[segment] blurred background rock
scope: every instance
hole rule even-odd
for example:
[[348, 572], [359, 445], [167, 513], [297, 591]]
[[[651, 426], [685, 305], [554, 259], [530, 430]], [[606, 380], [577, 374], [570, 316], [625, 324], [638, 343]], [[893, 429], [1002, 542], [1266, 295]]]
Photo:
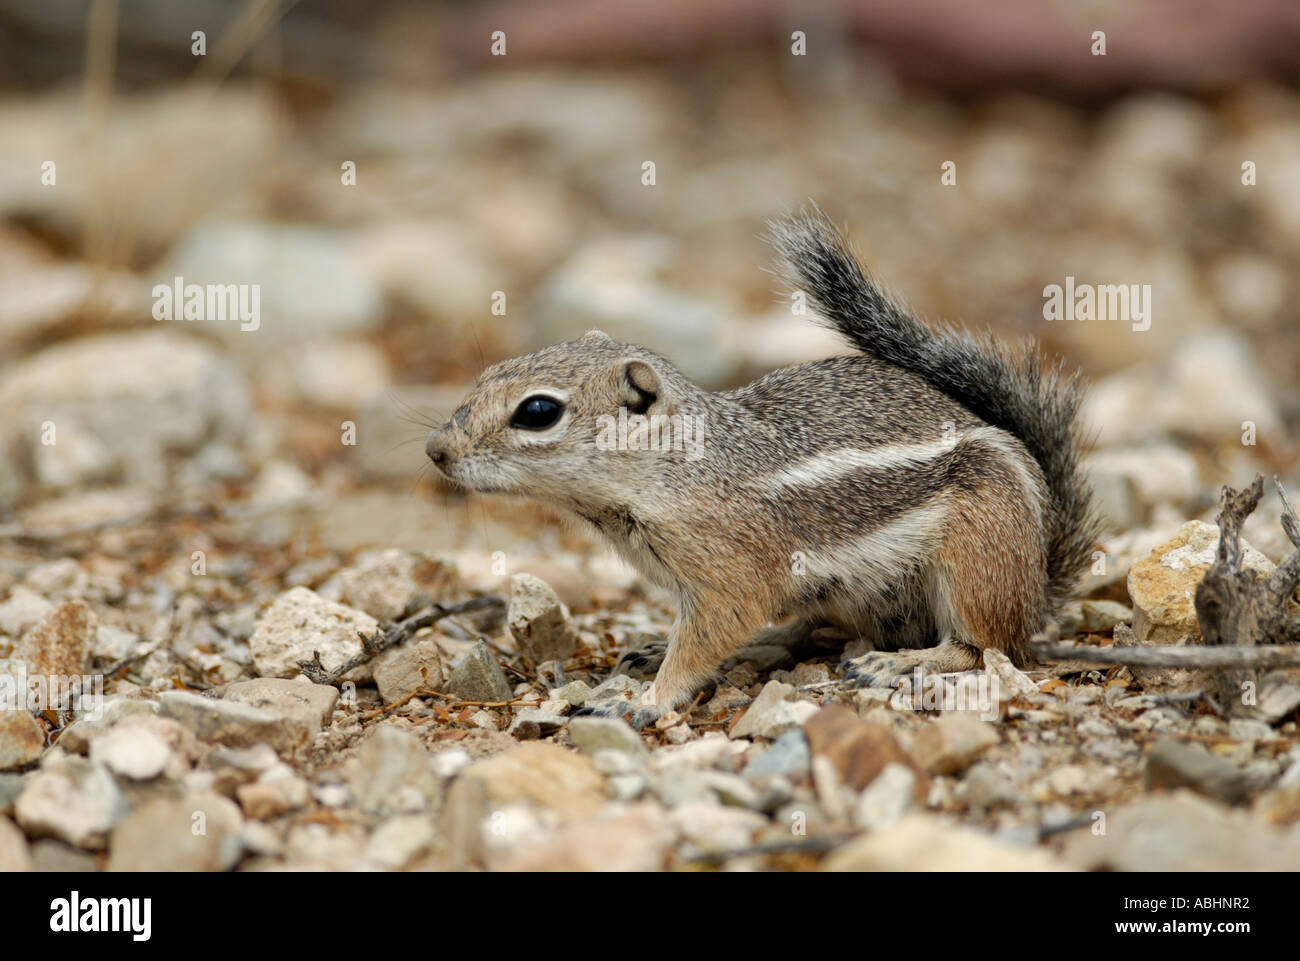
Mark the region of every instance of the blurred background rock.
[[[301, 509], [330, 548], [400, 545], [457, 552], [469, 570], [490, 551], [525, 537], [536, 551], [540, 509], [508, 507], [417, 488], [425, 421], [442, 419], [483, 364], [595, 327], [661, 350], [707, 386], [733, 387], [779, 364], [825, 356], [840, 346], [790, 311], [758, 236], [766, 219], [813, 198], [847, 228], [875, 273], [922, 314], [1038, 340], [1092, 377], [1093, 475], [1113, 533], [1212, 515], [1218, 484], [1276, 471], [1296, 484], [1300, 356], [1300, 6], [1287, 0], [1096, 2], [905, 0], [680, 0], [632, 5], [583, 0], [483, 3], [0, 0], [0, 525], [10, 533], [75, 531], [148, 510]], [[261, 323], [253, 332], [232, 321], [154, 321], [151, 290], [179, 275], [188, 283], [260, 284]], [[1080, 283], [1151, 285], [1150, 330], [1119, 320], [1044, 320], [1045, 286]], [[1282, 548], [1275, 511], [1262, 510], [1253, 543], [1272, 556]], [[346, 422], [357, 424], [357, 446], [339, 441]], [[504, 32], [506, 56], [492, 56], [493, 31]], [[792, 55], [793, 32], [804, 32], [806, 55]], [[57, 445], [41, 443], [46, 422], [57, 426]], [[1242, 184], [1243, 163], [1255, 164], [1256, 184]], [[941, 184], [944, 163], [954, 163], [955, 186]], [[656, 184], [642, 185], [645, 162], [655, 163]]]

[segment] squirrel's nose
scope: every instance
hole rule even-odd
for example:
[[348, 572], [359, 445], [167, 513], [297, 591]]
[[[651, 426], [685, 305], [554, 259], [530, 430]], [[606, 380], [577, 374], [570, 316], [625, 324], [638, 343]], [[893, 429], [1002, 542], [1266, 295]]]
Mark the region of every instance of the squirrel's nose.
[[444, 429], [439, 429], [431, 432], [426, 442], [425, 452], [436, 467], [443, 468], [447, 465], [451, 458], [446, 442]]

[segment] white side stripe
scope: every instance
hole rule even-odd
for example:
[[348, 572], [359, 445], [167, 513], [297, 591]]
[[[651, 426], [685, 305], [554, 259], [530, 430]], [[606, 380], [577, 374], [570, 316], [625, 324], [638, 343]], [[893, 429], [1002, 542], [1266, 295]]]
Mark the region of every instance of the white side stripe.
[[869, 534], [845, 543], [830, 546], [807, 554], [806, 573], [815, 580], [827, 580], [838, 577], [850, 594], [861, 596], [883, 596], [891, 590], [897, 590], [899, 574], [928, 556], [941, 536], [948, 506], [937, 500], [908, 511]]
[[817, 485], [860, 469], [886, 469], [933, 459], [954, 449], [960, 439], [955, 435], [949, 438], [912, 445], [887, 445], [874, 448], [842, 448], [817, 454], [769, 476], [769, 480], [775, 485], [787, 487]]
[[936, 440], [915, 444], [884, 445], [872, 448], [842, 448], [817, 454], [768, 476], [763, 480], [779, 487], [817, 486], [858, 470], [887, 469], [926, 462], [950, 452], [961, 442], [982, 442], [998, 451], [1017, 476], [1026, 495], [1042, 510], [1044, 493], [1039, 482], [1025, 463], [1026, 453], [1008, 432], [989, 426], [984, 426]]

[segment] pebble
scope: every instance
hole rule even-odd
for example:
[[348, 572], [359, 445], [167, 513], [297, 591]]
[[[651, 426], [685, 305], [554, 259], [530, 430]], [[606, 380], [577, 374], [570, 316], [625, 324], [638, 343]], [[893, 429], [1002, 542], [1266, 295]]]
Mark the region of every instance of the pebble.
[[[358, 633], [373, 634], [378, 628], [378, 622], [368, 614], [325, 599], [305, 587], [295, 587], [279, 595], [258, 621], [249, 643], [255, 669], [263, 678], [291, 678], [300, 675], [299, 661], [311, 661], [313, 651], [319, 652], [325, 671], [332, 671], [362, 651]], [[371, 680], [370, 664], [361, 664], [348, 673], [346, 679], [359, 683]]]
[[28, 767], [38, 761], [45, 748], [45, 731], [37, 719], [25, 709], [10, 709], [0, 708], [0, 771], [12, 771]]
[[401, 815], [386, 820], [372, 833], [366, 847], [365, 858], [391, 870], [402, 870], [430, 850], [435, 839], [434, 821], [428, 815]]
[[438, 782], [434, 775], [428, 751], [414, 734], [390, 724], [381, 724], [371, 730], [359, 747], [349, 780], [352, 791], [361, 809], [368, 812], [396, 812], [417, 801], [419, 808], [431, 804], [438, 795]]
[[647, 687], [649, 682], [636, 680], [624, 674], [617, 674], [611, 676], [589, 691], [586, 698], [585, 704], [590, 705], [597, 704], [603, 701], [613, 699], [632, 701]]
[[[160, 489], [167, 485], [170, 470], [214, 438], [240, 444], [251, 423], [248, 385], [237, 363], [193, 337], [158, 329], [75, 338], [51, 345], [10, 366], [0, 387], [0, 406], [7, 414], [0, 431], [0, 460], [9, 465], [32, 465], [15, 471], [16, 493], [34, 485], [56, 489], [93, 486], [107, 478], [120, 478], [126, 485]], [[41, 444], [40, 433], [25, 426], [46, 421], [57, 424], [57, 443]]]
[[225, 689], [224, 700], [245, 704], [257, 708], [273, 711], [289, 718], [293, 723], [301, 725], [313, 734], [326, 724], [331, 717], [339, 699], [339, 690], [331, 685], [314, 684], [301, 677], [294, 679], [260, 678], [232, 683]]
[[501, 870], [522, 872], [555, 871], [578, 872], [646, 872], [663, 870], [675, 833], [669, 818], [661, 808], [651, 804], [634, 804], [626, 808], [609, 810], [596, 819], [562, 827], [548, 839], [510, 856], [499, 865]]
[[1291, 715], [1300, 705], [1300, 684], [1280, 682], [1265, 686], [1258, 699], [1258, 709], [1261, 715], [1269, 721], [1276, 723]]
[[719, 801], [705, 770], [686, 768], [675, 768], [653, 774], [649, 782], [648, 788], [665, 806], [672, 807], [691, 802], [705, 802], [716, 805]]
[[279, 763], [277, 753], [268, 745], [260, 743], [246, 748], [219, 747], [212, 751], [205, 760], [206, 767], [213, 775], [212, 787], [220, 793], [233, 796], [239, 786], [254, 780], [264, 772]]
[[462, 788], [481, 788], [492, 808], [523, 802], [556, 811], [567, 817], [590, 816], [599, 808], [604, 779], [595, 770], [590, 759], [548, 742], [530, 742], [498, 755], [476, 762], [462, 772], [453, 783], [453, 793]]
[[1112, 631], [1116, 624], [1131, 622], [1134, 612], [1128, 607], [1115, 601], [1099, 600], [1068, 601], [1057, 616], [1057, 620], [1062, 636], [1067, 637], [1079, 634], [1108, 633]]
[[338, 572], [343, 602], [383, 622], [397, 621], [419, 597], [440, 598], [455, 593], [458, 589], [459, 575], [454, 565], [416, 552], [392, 548], [379, 551], [362, 552], [353, 565]]
[[510, 700], [513, 695], [511, 686], [491, 649], [481, 640], [475, 643], [452, 672], [447, 684], [447, 691], [464, 701], [494, 703]]
[[284, 846], [279, 832], [274, 826], [253, 820], [246, 820], [242, 826], [239, 835], [239, 841], [244, 850], [251, 855], [271, 858], [278, 857], [283, 853]]
[[[1194, 501], [1200, 490], [1199, 472], [1195, 458], [1182, 449], [1166, 444], [1147, 444], [1140, 447], [1103, 449], [1090, 454], [1085, 462], [1089, 480], [1101, 481], [1103, 488], [1127, 481], [1132, 487], [1140, 504], [1148, 507], [1164, 503], [1185, 507]], [[1116, 530], [1130, 530], [1143, 520], [1140, 511], [1135, 518], [1114, 517]]]
[[669, 813], [669, 823], [696, 850], [713, 852], [740, 849], [750, 846], [756, 833], [767, 826], [767, 819], [759, 814], [736, 807], [726, 807], [706, 801], [687, 801], [672, 808]]
[[983, 653], [983, 660], [986, 671], [996, 679], [998, 684], [998, 698], [1002, 701], [1022, 699], [1031, 703], [1039, 703], [1043, 699], [1037, 686], [1029, 676], [1015, 666], [1004, 653], [987, 647]]
[[569, 723], [569, 719], [562, 715], [543, 708], [528, 707], [520, 710], [507, 729], [508, 733], [520, 740], [532, 740], [552, 734]]
[[[1259, 437], [1278, 436], [1282, 419], [1264, 386], [1268, 379], [1261, 373], [1247, 341], [1237, 331], [1210, 328], [1182, 333], [1159, 365], [1139, 363], [1093, 383], [1084, 405], [1084, 420], [1098, 428], [1097, 443], [1101, 449], [1126, 444], [1147, 444], [1159, 436], [1195, 437], [1212, 445], [1240, 442], [1243, 421], [1253, 421]], [[1132, 411], [1143, 411], [1140, 418], [1131, 417]]]
[[577, 632], [572, 623], [568, 609], [546, 582], [530, 574], [522, 573], [511, 577], [511, 589], [507, 619], [507, 625], [520, 650], [534, 665], [551, 660], [563, 661], [575, 653], [580, 644]]
[[105, 847], [109, 833], [128, 812], [128, 805], [112, 776], [105, 767], [74, 756], [66, 756], [56, 750], [47, 756], [41, 769], [29, 776], [15, 806], [16, 820], [29, 836], [56, 838], [76, 847], [98, 849]]
[[822, 870], [838, 872], [882, 871], [901, 872], [1033, 872], [1070, 870], [1067, 866], [1045, 851], [1011, 845], [969, 828], [955, 827], [934, 815], [913, 811], [888, 829], [865, 835], [834, 850], [823, 862]]
[[309, 799], [310, 789], [304, 780], [295, 777], [269, 781], [263, 779], [240, 785], [234, 792], [245, 817], [259, 821], [271, 819], [303, 807]]
[[808, 778], [811, 755], [807, 737], [802, 729], [794, 729], [783, 734], [755, 758], [746, 764], [743, 773], [746, 778], [755, 779], [773, 776], [785, 777], [797, 783]]
[[14, 647], [10, 659], [11, 665], [24, 664], [29, 679], [35, 675], [69, 677], [82, 675], [87, 667], [89, 655], [95, 643], [97, 620], [92, 610], [82, 601], [70, 601], [61, 604], [45, 613]]
[[791, 700], [796, 694], [796, 689], [791, 685], [775, 681], [769, 681], [739, 721], [730, 730], [730, 737], [735, 738], [762, 736], [775, 739], [788, 730], [800, 727], [820, 710], [817, 704], [804, 700]]
[[[389, 362], [381, 349], [363, 339], [340, 338], [308, 338], [287, 357], [289, 372], [286, 387], [290, 387], [296, 399], [304, 405], [343, 411], [351, 413], [377, 397], [382, 397], [390, 382]], [[368, 611], [383, 620], [385, 616]]]
[[20, 637], [33, 627], [55, 606], [41, 594], [24, 585], [17, 585], [10, 592], [8, 599], [0, 604], [0, 633], [15, 638]]
[[95, 658], [112, 663], [117, 663], [136, 653], [141, 647], [141, 639], [131, 632], [109, 625], [101, 623], [97, 628], [92, 653]]
[[41, 839], [31, 844], [31, 854], [34, 871], [40, 873], [53, 873], [64, 874], [97, 872], [99, 868], [96, 858], [89, 853], [75, 849], [59, 841], [51, 839]]
[[1274, 739], [1274, 733], [1270, 725], [1263, 721], [1247, 718], [1230, 718], [1228, 728], [1228, 735], [1235, 739], [1248, 742], [1263, 741], [1269, 741]]
[[132, 812], [113, 830], [109, 847], [108, 871], [116, 872], [206, 872], [231, 870], [242, 855], [241, 835], [243, 819], [238, 808], [228, 799], [216, 794], [199, 794], [176, 799], [159, 799], [147, 802]]
[[[920, 772], [911, 755], [901, 747], [890, 728], [882, 724], [862, 720], [851, 711], [839, 705], [830, 705], [804, 727], [814, 760], [818, 758], [825, 760], [835, 775], [835, 782], [855, 795], [873, 781], [889, 763], [898, 763]], [[922, 791], [925, 779], [918, 777], [917, 790]]]
[[1282, 826], [1292, 825], [1300, 820], [1300, 784], [1276, 785], [1257, 797], [1252, 807], [1252, 814], [1264, 823]]
[[33, 871], [34, 865], [23, 832], [8, 818], [0, 815], [0, 874], [27, 872]]
[[[1128, 588], [1134, 604], [1132, 626], [1139, 643], [1157, 645], [1184, 643], [1188, 637], [1199, 642], [1199, 629], [1193, 602], [1195, 587], [1216, 558], [1219, 538], [1218, 527], [1195, 519], [1183, 525], [1174, 536], [1134, 563], [1128, 577]], [[1274, 564], [1243, 540], [1243, 567], [1267, 576], [1274, 568]], [[1141, 684], [1140, 669], [1130, 668]]]
[[763, 793], [758, 790], [747, 780], [739, 775], [717, 770], [707, 770], [699, 772], [704, 782], [713, 793], [718, 801], [726, 805], [756, 810], [761, 810], [765, 805], [766, 800]]
[[334, 871], [342, 864], [361, 864], [364, 857], [366, 837], [363, 827], [354, 824], [330, 825], [315, 823], [295, 824], [289, 832], [284, 845], [286, 870]]
[[513, 808], [538, 826], [542, 817], [565, 823], [593, 818], [605, 803], [604, 780], [587, 756], [572, 752], [547, 741], [532, 741], [470, 765], [452, 781], [441, 814], [439, 833], [448, 839], [447, 858], [456, 867], [486, 864], [493, 855], [495, 841], [509, 840], [507, 834], [491, 834], [493, 827], [504, 828], [501, 819]]
[[745, 753], [749, 746], [743, 743], [731, 742], [723, 732], [709, 731], [697, 740], [679, 746], [661, 747], [650, 753], [649, 766], [651, 771], [658, 772], [678, 768], [703, 768], [724, 765], [727, 760]]
[[966, 773], [962, 780], [962, 785], [965, 798], [972, 808], [979, 810], [986, 810], [1001, 804], [1015, 804], [1021, 799], [1012, 779], [989, 762], [977, 762]]
[[550, 699], [565, 701], [574, 707], [582, 707], [586, 702], [592, 689], [585, 681], [575, 680], [564, 685], [553, 689], [549, 693]]
[[573, 718], [568, 724], [571, 741], [584, 753], [593, 754], [600, 749], [611, 749], [639, 755], [647, 754], [647, 750], [640, 736], [624, 721], [620, 719], [583, 716]]
[[23, 775], [10, 773], [0, 773], [0, 814], [12, 814], [14, 804], [24, 789], [25, 779]]
[[94, 739], [90, 745], [90, 761], [103, 764], [115, 774], [134, 781], [146, 781], [157, 777], [165, 771], [173, 757], [172, 748], [162, 737], [140, 725], [123, 725], [110, 729]]
[[883, 831], [895, 825], [913, 804], [915, 799], [916, 776], [911, 769], [903, 765], [891, 761], [861, 793], [853, 810], [853, 825], [865, 831]]
[[306, 724], [281, 712], [230, 700], [221, 700], [183, 691], [167, 691], [160, 695], [160, 715], [174, 719], [190, 730], [201, 740], [233, 747], [249, 747], [263, 743], [288, 756], [302, 750], [310, 744]]
[[606, 795], [613, 800], [626, 802], [633, 801], [639, 798], [645, 793], [648, 783], [646, 776], [640, 773], [621, 773], [607, 776], [606, 781]]
[[1104, 835], [1083, 831], [1066, 843], [1065, 858], [1084, 870], [1172, 872], [1292, 871], [1300, 860], [1300, 837], [1293, 832], [1282, 832], [1258, 821], [1245, 812], [1199, 796], [1184, 788], [1165, 794], [1155, 794], [1133, 801], [1108, 816]]
[[436, 777], [446, 780], [454, 777], [466, 768], [472, 763], [472, 759], [468, 752], [461, 748], [452, 747], [441, 751], [433, 755], [430, 762], [431, 769]]
[[1097, 789], [1100, 778], [1099, 772], [1083, 764], [1065, 764], [1052, 771], [1048, 776], [1045, 783], [1046, 788], [1051, 794], [1063, 795], [1082, 794]]
[[441, 650], [434, 640], [422, 639], [383, 651], [374, 659], [372, 670], [375, 682], [384, 704], [392, 704], [421, 690], [440, 690], [443, 685], [443, 673]]
[[913, 740], [911, 753], [921, 768], [932, 774], [957, 774], [969, 767], [982, 753], [1000, 740], [997, 729], [988, 722], [979, 720], [962, 713], [950, 712], [923, 727]]

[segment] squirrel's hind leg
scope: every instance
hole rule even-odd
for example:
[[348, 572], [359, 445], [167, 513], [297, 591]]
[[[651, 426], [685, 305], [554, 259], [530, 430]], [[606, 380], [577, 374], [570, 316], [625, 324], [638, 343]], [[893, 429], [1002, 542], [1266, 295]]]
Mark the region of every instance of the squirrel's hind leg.
[[[984, 649], [1000, 650], [1018, 664], [1024, 664], [1024, 644], [1040, 625], [1044, 610], [1045, 557], [1037, 514], [1032, 501], [994, 473], [982, 490], [954, 498], [948, 526], [929, 574], [928, 607], [939, 636], [945, 639], [938, 647], [889, 653], [874, 652], [843, 662], [847, 677], [860, 685], [891, 685], [895, 678], [919, 667], [934, 674], [973, 670], [982, 666]], [[1010, 488], [1020, 496], [1009, 496]]]

